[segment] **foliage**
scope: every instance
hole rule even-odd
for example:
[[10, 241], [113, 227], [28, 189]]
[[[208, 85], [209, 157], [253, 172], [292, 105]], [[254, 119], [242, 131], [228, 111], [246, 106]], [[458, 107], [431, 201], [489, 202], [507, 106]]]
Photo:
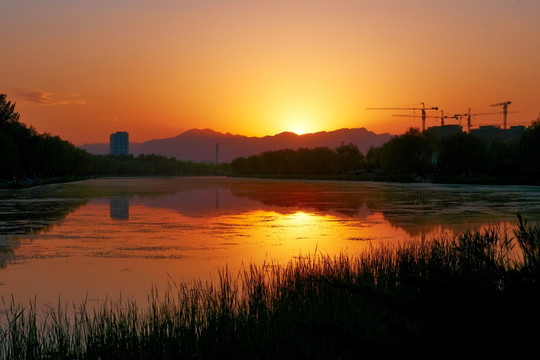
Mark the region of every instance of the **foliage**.
[[189, 175], [224, 175], [228, 170], [227, 164], [220, 164], [220, 165], [179, 161], [172, 157], [166, 157], [161, 155], [151, 154], [141, 154], [136, 157], [130, 154], [117, 156], [113, 155], [98, 155], [93, 157], [96, 159], [95, 173], [101, 175], [124, 176], [139, 176], [162, 175], [174, 176]]
[[378, 173], [384, 179], [428, 178], [455, 181], [469, 181], [475, 178], [517, 179], [521, 181], [536, 184], [540, 184], [540, 117], [532, 122], [521, 137], [506, 141], [488, 141], [470, 134], [462, 133], [435, 138], [429, 131], [422, 132], [412, 127], [404, 134], [393, 137], [382, 146], [370, 148], [365, 156], [351, 143], [332, 149], [325, 147], [277, 150], [235, 159], [229, 164], [207, 164], [179, 161], [173, 158], [152, 154], [118, 156], [89, 154], [57, 136], [37, 133], [33, 128], [19, 122], [19, 115], [15, 110], [15, 104], [7, 100], [6, 95], [0, 93], [0, 175], [0, 179], [18, 180], [30, 178], [44, 178], [72, 176], [131, 175], [224, 175], [232, 172], [238, 175], [249, 175], [307, 177], [334, 176], [373, 179], [369, 174]]
[[347, 144], [334, 149], [326, 147], [318, 147], [310, 149], [306, 148], [301, 148], [297, 150], [290, 149], [265, 152], [259, 155], [253, 155], [246, 158], [241, 157], [233, 160], [231, 164], [231, 168], [236, 174], [245, 175], [253, 175], [257, 174], [268, 175], [294, 175], [298, 176], [319, 175], [331, 175], [354, 174], [362, 170], [365, 166], [365, 160], [364, 156], [354, 144]]
[[366, 161], [366, 167], [368, 170], [381, 169], [382, 167], [382, 162], [383, 156], [381, 147], [377, 147], [371, 146], [368, 150], [368, 151], [365, 157]]
[[231, 164], [233, 173], [240, 175], [292, 176], [296, 177], [311, 176], [334, 176], [347, 175], [352, 178], [367, 179], [409, 179], [428, 178], [446, 181], [493, 181], [520, 182], [540, 184], [540, 116], [523, 133], [520, 137], [510, 139], [490, 141], [467, 133], [458, 133], [442, 136], [429, 131], [420, 132], [418, 128], [411, 128], [401, 135], [395, 136], [379, 147], [370, 147], [366, 155], [362, 154], [354, 144], [347, 144], [335, 149], [321, 148], [271, 151], [245, 158], [235, 158]]
[[19, 122], [19, 114], [15, 112], [15, 104], [6, 100], [6, 95], [0, 93], [0, 179], [7, 179], [19, 182], [29, 178], [40, 179], [44, 178], [74, 176], [125, 175], [219, 175], [226, 174], [229, 170], [227, 163], [219, 165], [185, 162], [159, 155], [119, 156], [101, 156], [93, 155], [56, 136], [52, 136], [48, 134], [38, 134], [35, 129]]
[[429, 173], [432, 167], [432, 155], [433, 151], [428, 138], [421, 133], [419, 129], [411, 128], [404, 134], [393, 138], [382, 146], [382, 169], [388, 173], [400, 173], [425, 175]]
[[533, 121], [531, 125], [523, 135], [518, 145], [519, 147], [519, 162], [522, 168], [529, 169], [533, 169], [537, 172], [540, 172], [540, 116]]
[[437, 156], [437, 165], [441, 174], [447, 175], [452, 174], [464, 174], [471, 175], [484, 173], [486, 169], [484, 159], [487, 149], [483, 141], [479, 138], [465, 133], [464, 133], [442, 139]]
[[10, 101], [7, 101], [7, 96], [4, 94], [0, 94], [0, 129], [11, 124], [18, 122], [19, 118], [19, 114], [15, 110], [15, 104]]

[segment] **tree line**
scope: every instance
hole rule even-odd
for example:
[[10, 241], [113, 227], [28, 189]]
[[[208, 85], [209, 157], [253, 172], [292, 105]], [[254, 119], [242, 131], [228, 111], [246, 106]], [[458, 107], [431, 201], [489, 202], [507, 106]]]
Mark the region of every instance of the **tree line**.
[[241, 175], [338, 175], [355, 173], [365, 167], [365, 157], [354, 144], [347, 144], [335, 149], [331, 149], [327, 147], [319, 147], [310, 149], [302, 148], [295, 150], [289, 149], [265, 152], [258, 155], [253, 155], [246, 158], [242, 157], [234, 159], [231, 163], [231, 168], [234, 173]]
[[217, 165], [212, 163], [202, 163], [177, 160], [176, 158], [153, 154], [141, 154], [137, 156], [131, 155], [93, 155], [97, 162], [96, 174], [112, 175], [116, 176], [131, 175], [141, 176], [148, 175], [167, 175], [171, 176], [194, 175], [223, 175], [227, 173], [229, 168], [229, 164], [222, 163]]
[[227, 171], [227, 164], [220, 165], [180, 161], [175, 158], [152, 154], [148, 155], [142, 154], [136, 157], [132, 155], [122, 156], [100, 155], [93, 155], [56, 136], [48, 134], [39, 134], [35, 129], [24, 124], [19, 121], [20, 114], [15, 111], [15, 104], [7, 100], [6, 94], [0, 94], [0, 179], [15, 181], [32, 178], [43, 178], [73, 176], [103, 176], [140, 175], [203, 175], [220, 174]]
[[324, 147], [277, 150], [235, 159], [229, 164], [214, 164], [179, 161], [172, 157], [150, 154], [119, 156], [91, 154], [56, 136], [38, 133], [35, 129], [20, 122], [14, 103], [8, 101], [5, 94], [0, 94], [0, 179], [6, 180], [74, 176], [172, 175], [219, 175], [231, 173], [242, 176], [258, 175], [295, 177], [342, 176], [373, 179], [395, 176], [399, 178], [419, 179], [459, 177], [463, 178], [510, 177], [527, 178], [540, 183], [540, 117], [532, 122], [522, 135], [507, 141], [491, 141], [466, 133], [458, 133], [450, 136], [438, 137], [428, 131], [411, 128], [405, 133], [394, 137], [379, 147], [371, 147], [365, 155], [353, 144], [345, 144], [335, 148]]
[[410, 174], [422, 177], [446, 176], [475, 177], [528, 177], [536, 180], [540, 179], [540, 118], [533, 121], [529, 127], [525, 129], [521, 136], [506, 140], [490, 140], [471, 134], [462, 132], [447, 136], [439, 137], [428, 131], [421, 132], [417, 129], [409, 129], [405, 134], [394, 137], [382, 146], [370, 148], [366, 155], [368, 166], [387, 174]]
[[268, 175], [285, 176], [342, 175], [360, 176], [369, 174], [388, 175], [405, 175], [413, 179], [421, 179], [456, 176], [464, 178], [479, 177], [520, 177], [540, 180], [540, 118], [533, 121], [521, 136], [507, 141], [490, 141], [474, 135], [463, 132], [443, 137], [439, 137], [428, 131], [421, 132], [418, 128], [411, 128], [402, 135], [395, 136], [379, 147], [371, 147], [364, 156], [354, 144], [343, 145], [334, 149], [323, 147], [308, 149], [268, 151], [260, 154], [234, 159], [231, 164], [232, 172], [238, 175]]

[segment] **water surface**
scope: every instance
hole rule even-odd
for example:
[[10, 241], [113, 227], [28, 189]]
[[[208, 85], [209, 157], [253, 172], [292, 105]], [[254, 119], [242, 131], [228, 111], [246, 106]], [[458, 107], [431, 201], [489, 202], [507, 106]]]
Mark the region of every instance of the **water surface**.
[[540, 188], [523, 186], [481, 186], [355, 182], [268, 180], [224, 178], [220, 177], [174, 177], [170, 178], [123, 178], [99, 179], [19, 190], [0, 190], [0, 296], [23, 302], [36, 296], [40, 302], [55, 304], [58, 300], [78, 302], [85, 298], [91, 301], [122, 297], [144, 302], [152, 286], [163, 289], [171, 284], [195, 279], [216, 280], [218, 271], [226, 266], [234, 273], [250, 263], [286, 263], [298, 255], [318, 253], [333, 255], [342, 252], [354, 254], [372, 244], [421, 239], [495, 226], [511, 234], [516, 224], [518, 211], [532, 221], [540, 219]]

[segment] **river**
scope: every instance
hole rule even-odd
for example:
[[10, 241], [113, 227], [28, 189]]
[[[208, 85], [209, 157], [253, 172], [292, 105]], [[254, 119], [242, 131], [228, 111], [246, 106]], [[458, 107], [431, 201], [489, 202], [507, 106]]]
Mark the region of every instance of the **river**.
[[269, 180], [216, 177], [171, 177], [167, 178], [105, 178], [16, 190], [0, 190], [0, 294], [5, 300], [23, 303], [31, 299], [50, 306], [63, 302], [100, 302], [121, 297], [145, 303], [152, 288], [165, 289], [175, 284], [194, 280], [215, 281], [226, 266], [234, 275], [251, 263], [286, 263], [300, 255], [334, 255], [344, 252], [353, 255], [372, 245], [384, 242], [414, 241], [458, 234], [465, 231], [495, 227], [511, 236], [516, 225], [518, 212], [531, 222], [540, 220], [540, 186], [482, 186], [329, 181]]

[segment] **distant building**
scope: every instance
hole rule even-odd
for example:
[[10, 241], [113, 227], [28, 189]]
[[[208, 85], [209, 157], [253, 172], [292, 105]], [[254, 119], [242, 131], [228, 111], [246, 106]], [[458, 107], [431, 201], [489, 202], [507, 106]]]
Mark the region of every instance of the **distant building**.
[[436, 137], [441, 138], [453, 135], [462, 133], [462, 127], [458, 125], [445, 125], [441, 126], [435, 126], [431, 127], [426, 130], [427, 132], [432, 134]]
[[482, 138], [489, 141], [503, 140], [503, 132], [500, 127], [491, 125], [487, 125], [485, 126], [480, 126], [480, 127], [476, 129], [472, 129], [470, 133], [475, 136]]
[[481, 126], [477, 129], [472, 129], [471, 134], [491, 142], [492, 141], [507, 141], [521, 137], [527, 127], [523, 126], [512, 126], [508, 129], [501, 129], [500, 127], [491, 125]]
[[526, 128], [525, 126], [512, 126], [507, 130], [505, 131], [506, 133], [507, 140], [511, 140], [512, 139], [521, 137], [524, 132], [525, 132]]
[[[485, 125], [478, 128], [470, 130], [470, 134], [488, 141], [490, 142], [497, 141], [504, 141], [504, 142], [521, 137], [526, 130], [526, 126], [512, 126], [508, 129], [502, 129], [501, 127], [492, 125]], [[437, 138], [442, 138], [453, 135], [462, 133], [463, 131], [461, 126], [457, 125], [445, 125], [441, 126], [434, 126], [427, 129], [426, 132], [431, 134]]]
[[117, 132], [110, 135], [109, 153], [112, 155], [129, 155], [129, 137], [127, 132]]

